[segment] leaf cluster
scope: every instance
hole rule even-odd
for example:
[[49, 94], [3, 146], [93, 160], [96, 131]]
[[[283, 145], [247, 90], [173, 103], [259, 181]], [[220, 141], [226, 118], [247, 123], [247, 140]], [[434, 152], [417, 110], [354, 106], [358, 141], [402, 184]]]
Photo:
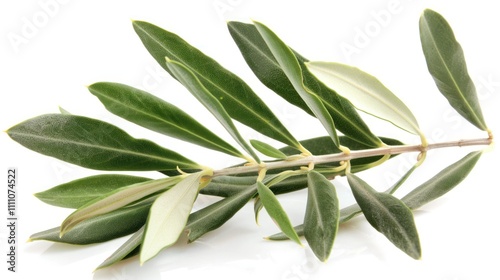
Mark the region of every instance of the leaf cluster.
[[[298, 141], [259, 96], [244, 81], [177, 35], [147, 22], [133, 21], [133, 28], [148, 51], [158, 63], [211, 113], [239, 147], [235, 147], [181, 109], [163, 99], [137, 88], [112, 82], [97, 82], [87, 88], [110, 112], [126, 120], [161, 134], [241, 159], [241, 165], [215, 170], [195, 162], [178, 152], [144, 139], [136, 139], [112, 124], [99, 120], [66, 112], [39, 116], [15, 125], [6, 132], [13, 140], [33, 151], [90, 169], [109, 171], [159, 171], [164, 177], [156, 179], [113, 173], [86, 177], [59, 185], [35, 195], [42, 201], [55, 206], [76, 209], [57, 227], [33, 234], [30, 239], [76, 244], [87, 244], [103, 242], [126, 235], [132, 236], [97, 268], [103, 268], [135, 255], [144, 263], [176, 242], [185, 231], [190, 242], [220, 227], [253, 198], [256, 219], [263, 208], [282, 232], [271, 236], [271, 240], [290, 239], [301, 245], [303, 236], [318, 259], [326, 261], [331, 253], [339, 225], [362, 213], [369, 224], [410, 257], [417, 259], [421, 258], [421, 247], [412, 211], [450, 191], [466, 177], [480, 157], [481, 151], [471, 152], [401, 198], [393, 194], [423, 161], [430, 146], [410, 109], [375, 77], [357, 68], [339, 63], [310, 61], [287, 45], [270, 29], [262, 23], [228, 22], [229, 32], [248, 65], [262, 83], [286, 101], [314, 117], [325, 129], [325, 136]], [[465, 119], [490, 135], [482, 144], [490, 144], [492, 137], [482, 115], [473, 83], [468, 74], [462, 50], [446, 20], [435, 11], [425, 10], [420, 19], [420, 39], [429, 71], [440, 92]], [[382, 164], [400, 152], [390, 152], [393, 146], [402, 152], [415, 151], [398, 140], [375, 135], [361, 117], [358, 111], [363, 111], [419, 137], [419, 161], [395, 184], [382, 193], [371, 186], [356, 173]], [[307, 188], [307, 201], [303, 224], [294, 226], [278, 199], [278, 195]], [[346, 177], [357, 204], [340, 209], [335, 186], [337, 176]], [[281, 142], [283, 147], [275, 147], [264, 141], [244, 139], [234, 122], [240, 123], [271, 139]], [[198, 194], [223, 197], [218, 201], [197, 211], [191, 211]]]

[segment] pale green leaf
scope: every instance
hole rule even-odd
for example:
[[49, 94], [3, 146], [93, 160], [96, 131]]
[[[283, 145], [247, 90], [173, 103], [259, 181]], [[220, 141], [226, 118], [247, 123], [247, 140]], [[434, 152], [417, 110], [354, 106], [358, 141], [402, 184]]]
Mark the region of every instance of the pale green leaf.
[[278, 159], [285, 159], [287, 156], [282, 152], [278, 149], [268, 144], [261, 141], [255, 140], [250, 140], [250, 144], [258, 151], [267, 156]]
[[123, 187], [109, 193], [104, 197], [100, 197], [82, 206], [66, 218], [61, 225], [61, 229], [60, 236], [62, 236], [80, 223], [90, 218], [107, 213], [120, 208], [147, 196], [171, 187], [183, 179], [184, 175], [180, 176], [172, 177], [148, 181]]
[[254, 151], [242, 137], [239, 133], [227, 112], [221, 104], [208, 90], [200, 81], [194, 73], [182, 63], [167, 59], [166, 64], [174, 76], [208, 109], [226, 129], [233, 138], [258, 162], [260, 161]]
[[421, 207], [421, 206], [438, 198], [452, 189], [465, 179], [477, 162], [482, 154], [481, 150], [470, 153], [461, 159], [444, 169], [433, 177], [416, 188], [401, 199], [409, 208], [414, 209]]
[[263, 205], [269, 215], [282, 231], [292, 240], [299, 244], [301, 244], [300, 240], [297, 234], [293, 228], [287, 214], [284, 210], [276, 197], [270, 189], [261, 182], [257, 182], [257, 187], [258, 193]]
[[308, 175], [308, 194], [305, 217], [304, 218], [304, 235], [316, 257], [322, 261], [326, 261], [332, 250], [339, 223], [339, 204], [334, 185], [322, 175], [315, 171], [311, 171]]
[[191, 174], [178, 183], [173, 187], [159, 196], [152, 205], [146, 226], [144, 238], [140, 254], [140, 261], [141, 265], [158, 254], [163, 249], [175, 243], [184, 229], [201, 184], [202, 177], [211, 174], [211, 171], [202, 171], [197, 173]]
[[91, 201], [104, 196], [110, 192], [122, 187], [151, 180], [148, 178], [117, 174], [105, 174], [99, 175], [91, 176], [71, 181], [54, 187], [42, 192], [36, 193], [35, 196], [42, 201], [48, 204], [61, 207], [73, 208], [75, 209], [80, 207]]
[[307, 62], [306, 65], [310, 72], [326, 85], [352, 102], [355, 107], [376, 117], [386, 120], [399, 127], [409, 132], [416, 134], [421, 134], [416, 118], [405, 104], [377, 79], [371, 75], [355, 67], [333, 62]]
[[426, 9], [423, 13], [420, 19], [420, 38], [428, 69], [441, 93], [446, 97], [452, 107], [461, 115], [471, 123], [482, 130], [488, 130], [487, 126], [484, 120], [474, 84], [468, 73], [463, 51], [461, 45], [457, 42], [452, 29], [444, 17], [432, 10]]
[[7, 132], [12, 139], [29, 149], [45, 155], [54, 157], [64, 161], [88, 168], [102, 170], [129, 171], [140, 171], [176, 169], [178, 167], [184, 169], [200, 169], [199, 165], [177, 153], [159, 146], [151, 141], [133, 138], [118, 127], [102, 121], [81, 116], [58, 114], [47, 114], [27, 120], [11, 128]]
[[254, 21], [254, 24], [277, 61], [296, 90], [312, 112], [316, 118], [320, 121], [335, 145], [339, 147], [339, 141], [333, 119], [318, 95], [307, 88], [304, 84], [302, 70], [296, 57], [289, 47], [282, 42], [276, 34], [263, 24]]
[[238, 157], [242, 156], [239, 151], [223, 140], [179, 108], [159, 98], [144, 91], [119, 83], [100, 82], [92, 84], [88, 87], [89, 91], [98, 98], [104, 104], [108, 111], [127, 120], [157, 132], [202, 146], [211, 149], [226, 153]]
[[378, 192], [361, 179], [355, 175], [348, 173], [347, 178], [355, 198], [368, 222], [378, 231], [385, 235], [394, 245], [410, 256], [415, 259], [420, 259], [421, 255], [421, 250], [420, 243], [412, 212], [404, 203], [390, 194]]

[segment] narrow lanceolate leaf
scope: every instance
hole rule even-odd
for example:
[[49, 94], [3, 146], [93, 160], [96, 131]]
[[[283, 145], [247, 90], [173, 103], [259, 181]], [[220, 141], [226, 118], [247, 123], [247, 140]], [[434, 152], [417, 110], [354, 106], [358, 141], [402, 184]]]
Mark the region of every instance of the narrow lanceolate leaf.
[[477, 162], [482, 154], [481, 150], [470, 153], [461, 159], [444, 169], [432, 178], [413, 190], [401, 199], [409, 208], [414, 209], [421, 207], [421, 206], [438, 198], [452, 189], [465, 179]]
[[218, 63], [176, 35], [149, 23], [138, 21], [134, 21], [133, 26], [145, 46], [151, 54], [161, 66], [176, 78], [172, 71], [165, 64], [165, 57], [178, 61], [190, 69], [214, 97], [219, 100], [232, 118], [253, 129], [267, 136], [292, 146], [299, 147], [298, 143], [278, 119], [266, 105], [252, 90], [246, 83], [237, 76], [223, 67]]
[[147, 223], [143, 242], [140, 254], [140, 263], [143, 264], [150, 259], [157, 255], [162, 249], [175, 243], [184, 229], [193, 205], [199, 190], [201, 180], [203, 176], [210, 175], [211, 171], [202, 171], [188, 176], [169, 190], [158, 197], [151, 207]]
[[61, 225], [61, 229], [60, 236], [63, 236], [69, 231], [77, 225], [82, 222], [93, 217], [107, 213], [120, 208], [147, 196], [163, 190], [167, 189], [182, 180], [184, 176], [177, 176], [138, 183], [117, 189], [109, 193], [104, 197], [100, 197], [82, 206], [66, 218]]
[[34, 194], [37, 198], [48, 204], [56, 206], [76, 209], [91, 201], [104, 196], [110, 192], [122, 187], [151, 180], [148, 178], [134, 176], [115, 174], [106, 174], [102, 175], [97, 175], [83, 178], [59, 185], [45, 191]]
[[133, 171], [163, 170], [180, 168], [185, 169], [198, 169], [199, 165], [173, 151], [161, 147], [151, 141], [140, 139], [135, 139], [119, 128], [108, 123], [81, 116], [57, 114], [49, 114], [36, 117], [23, 122], [11, 128], [7, 132], [12, 139], [24, 146], [39, 153], [57, 158], [64, 161], [88, 168], [102, 170]]
[[[263, 84], [275, 92], [287, 101], [314, 116], [314, 115], [294, 87], [283, 70], [284, 69], [278, 62], [255, 26], [251, 24], [247, 24], [239, 22], [228, 22], [228, 28], [231, 35], [236, 43], [248, 65]], [[302, 71], [304, 85], [312, 91], [317, 94], [334, 120], [337, 129], [353, 139], [371, 147], [376, 147], [381, 145], [380, 140], [371, 132], [369, 128], [360, 117], [357, 111], [349, 101], [317, 80], [308, 70], [304, 64], [308, 60], [296, 52], [294, 53]]]
[[257, 182], [257, 188], [259, 196], [266, 210], [269, 215], [282, 231], [292, 240], [299, 244], [301, 244], [300, 240], [291, 223], [288, 216], [284, 210], [276, 197], [270, 189], [261, 182]]
[[189, 242], [192, 242], [208, 232], [216, 229], [220, 227], [232, 217], [257, 193], [257, 185], [255, 184], [240, 191], [240, 192], [210, 205], [191, 214], [185, 227], [188, 233]]
[[144, 225], [135, 233], [111, 255], [94, 270], [98, 270], [103, 268], [108, 267], [118, 262], [127, 258], [132, 255], [136, 255], [132, 253], [137, 250], [142, 243], [144, 231]]
[[209, 110], [226, 129], [235, 140], [259, 163], [258, 157], [252, 149], [239, 133], [227, 112], [220, 102], [214, 97], [191, 70], [181, 63], [167, 59], [166, 63], [172, 74]]
[[308, 194], [306, 210], [304, 221], [304, 235], [315, 255], [322, 261], [326, 261], [332, 250], [339, 223], [339, 204], [334, 185], [322, 175], [315, 171], [311, 171], [308, 175]]
[[116, 210], [84, 221], [76, 226], [69, 232], [60, 238], [60, 227], [54, 228], [34, 234], [30, 237], [30, 241], [41, 240], [81, 245], [104, 242], [110, 240], [130, 234], [136, 231], [145, 224], [153, 200], [148, 200], [133, 206], [121, 208]]
[[412, 113], [406, 105], [377, 79], [371, 75], [355, 67], [333, 62], [307, 62], [306, 65], [310, 72], [326, 85], [348, 99], [359, 109], [376, 117], [386, 120], [399, 127], [413, 134], [419, 134], [421, 133], [416, 119]]
[[296, 57], [289, 47], [282, 42], [275, 33], [261, 23], [255, 22], [256, 27], [278, 63], [292, 84], [294, 88], [307, 105], [314, 115], [322, 124], [328, 133], [335, 145], [339, 147], [339, 141], [333, 119], [316, 93], [309, 90], [304, 84], [302, 70], [298, 62]]
[[378, 192], [357, 176], [349, 173], [347, 176], [348, 181], [356, 200], [367, 220], [374, 228], [383, 234], [397, 247], [410, 256], [415, 259], [420, 259], [421, 255], [421, 250], [420, 243], [412, 212], [404, 203], [390, 194]]
[[127, 120], [154, 131], [208, 148], [229, 154], [234, 156], [241, 157], [241, 153], [236, 149], [206, 128], [182, 110], [171, 104], [153, 95], [141, 90], [120, 83], [99, 82], [88, 87], [90, 92], [97, 97], [105, 106], [109, 111]]
[[278, 159], [285, 159], [287, 156], [282, 152], [279, 149], [275, 148], [268, 144], [261, 141], [255, 140], [250, 140], [251, 145], [258, 151], [267, 156]]
[[488, 129], [483, 117], [474, 84], [468, 73], [463, 51], [461, 46], [456, 40], [452, 29], [446, 20], [437, 12], [428, 9], [425, 10], [420, 19], [420, 36], [422, 47], [427, 63], [428, 69], [441, 93], [445, 96], [453, 108], [466, 119], [481, 130], [486, 130]]

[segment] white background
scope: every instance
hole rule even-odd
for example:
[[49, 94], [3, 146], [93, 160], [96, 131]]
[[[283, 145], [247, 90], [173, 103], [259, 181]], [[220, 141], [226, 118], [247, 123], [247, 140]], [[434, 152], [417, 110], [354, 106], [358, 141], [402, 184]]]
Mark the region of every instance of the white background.
[[[498, 27], [500, 23], [495, 1], [412, 1], [402, 0], [354, 1], [260, 1], [240, 0], [174, 1], [40, 1], [2, 1], [0, 5], [0, 55], [1, 107], [0, 129], [5, 130], [21, 121], [41, 114], [58, 112], [58, 105], [73, 113], [106, 120], [123, 128], [135, 137], [148, 138], [171, 149], [178, 149], [195, 161], [218, 168], [234, 163], [234, 159], [151, 132], [121, 120], [107, 112], [95, 97], [88, 93], [85, 86], [98, 81], [121, 82], [147, 90], [179, 106], [228, 140], [227, 134], [193, 97], [162, 71], [145, 49], [132, 28], [130, 19], [145, 20], [178, 34], [248, 82], [299, 140], [325, 134], [318, 123], [262, 86], [246, 65], [226, 28], [226, 20], [259, 20], [274, 30], [286, 43], [311, 60], [338, 61], [355, 65], [379, 78], [411, 108], [431, 142], [486, 136], [458, 116], [438, 92], [426, 68], [419, 41], [418, 20], [423, 9], [432, 8], [444, 15], [452, 26], [464, 49], [470, 73], [477, 87], [486, 121], [494, 133], [499, 131], [498, 115], [500, 84]], [[57, 226], [71, 211], [46, 205], [36, 199], [32, 194], [71, 180], [98, 173], [34, 153], [17, 144], [4, 133], [0, 135], [2, 182], [0, 216], [6, 220], [6, 171], [8, 167], [18, 167], [18, 274], [7, 272], [7, 262], [0, 264], [1, 279], [31, 279], [36, 278], [71, 279], [196, 279], [215, 277], [222, 279], [401, 279], [499, 279], [500, 248], [498, 220], [498, 152], [485, 153], [470, 176], [454, 191], [417, 211], [415, 215], [423, 249], [423, 259], [417, 262], [403, 254], [373, 229], [360, 217], [341, 227], [330, 260], [326, 263], [317, 262], [307, 245], [302, 248], [290, 242], [269, 242], [261, 238], [277, 231], [265, 212], [261, 213], [260, 226], [255, 225], [252, 205], [248, 205], [223, 227], [188, 245], [180, 242], [140, 268], [137, 258], [92, 274], [93, 269], [127, 239], [123, 238], [104, 244], [81, 247], [42, 242], [24, 243], [32, 233]], [[467, 149], [449, 149], [429, 153], [427, 160], [398, 194], [403, 194], [467, 153]], [[404, 155], [393, 160], [385, 166], [359, 174], [378, 189], [384, 189], [415, 160], [415, 155]], [[305, 192], [282, 196], [281, 200], [294, 223], [301, 223], [305, 204]], [[365, 117], [374, 132], [402, 139], [408, 143], [418, 143], [418, 139], [372, 118]], [[338, 180], [336, 184], [344, 206], [353, 200], [344, 180]], [[0, 228], [1, 260], [6, 259], [8, 230], [3, 224]], [[254, 132], [241, 127], [245, 138], [265, 139]], [[195, 207], [206, 205], [214, 199], [201, 196]], [[154, 177], [155, 173], [142, 174]]]

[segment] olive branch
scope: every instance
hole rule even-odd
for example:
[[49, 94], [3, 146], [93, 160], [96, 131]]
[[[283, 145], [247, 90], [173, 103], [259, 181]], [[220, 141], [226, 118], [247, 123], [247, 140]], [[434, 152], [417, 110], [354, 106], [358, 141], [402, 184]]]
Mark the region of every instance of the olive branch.
[[[108, 171], [159, 171], [164, 178], [156, 179], [119, 174], [102, 174], [78, 179], [36, 194], [39, 199], [51, 205], [75, 209], [58, 227], [33, 234], [30, 239], [79, 244], [103, 242], [126, 235], [132, 236], [97, 268], [103, 268], [138, 254], [141, 265], [172, 244], [186, 231], [190, 242], [221, 226], [253, 198], [256, 218], [264, 208], [282, 231], [267, 238], [274, 240], [289, 239], [301, 245], [303, 236], [318, 259], [326, 261], [332, 250], [339, 225], [360, 214], [378, 231], [409, 256], [416, 259], [421, 258], [421, 247], [412, 211], [450, 191], [467, 176], [481, 156], [482, 151], [472, 151], [399, 199], [393, 194], [426, 159], [428, 150], [464, 146], [490, 146], [493, 142], [493, 135], [484, 121], [474, 85], [468, 74], [463, 52], [449, 25], [441, 15], [431, 10], [425, 10], [420, 19], [420, 38], [428, 69], [440, 92], [460, 115], [486, 134], [485, 138], [429, 143], [409, 108], [376, 78], [357, 68], [339, 63], [310, 61], [289, 47], [270, 29], [262, 23], [228, 22], [228, 30], [248, 65], [263, 84], [287, 101], [317, 119], [326, 131], [325, 136], [298, 141], [251, 88], [245, 82], [175, 34], [146, 22], [134, 21], [132, 26], [146, 48], [162, 67], [212, 113], [241, 149], [236, 148], [180, 109], [164, 100], [146, 92], [123, 84], [104, 82], [92, 84], [87, 88], [110, 112], [145, 128], [241, 159], [241, 164], [217, 170], [199, 164], [176, 151], [162, 147], [148, 140], [134, 138], [121, 129], [109, 123], [61, 110], [61, 114], [42, 115], [13, 126], [6, 132], [13, 140], [36, 152], [87, 168]], [[417, 162], [396, 183], [383, 192], [375, 190], [355, 173], [379, 166], [398, 154], [418, 152]], [[357, 112], [363, 111], [419, 137], [419, 144], [406, 145], [395, 139], [375, 135]], [[307, 188], [307, 202], [303, 224], [293, 226], [276, 196]], [[335, 186], [336, 176], [345, 176], [357, 203], [340, 210]], [[279, 148], [258, 140], [247, 141], [237, 130], [234, 120], [268, 137], [282, 143], [285, 147]], [[219, 196], [223, 199], [194, 212], [192, 208], [198, 194]], [[270, 159], [261, 161], [262, 154]]]

